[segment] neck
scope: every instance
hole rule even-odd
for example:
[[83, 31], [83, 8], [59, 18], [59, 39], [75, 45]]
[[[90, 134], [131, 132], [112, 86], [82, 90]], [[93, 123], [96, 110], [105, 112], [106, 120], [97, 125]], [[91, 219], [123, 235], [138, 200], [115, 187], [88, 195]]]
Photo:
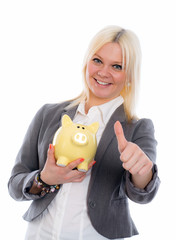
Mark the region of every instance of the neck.
[[85, 113], [87, 114], [90, 108], [94, 106], [98, 106], [108, 102], [114, 99], [119, 96], [120, 96], [120, 94], [111, 98], [102, 98], [95, 96], [89, 89], [89, 94], [87, 99], [85, 103]]
[[86, 100], [85, 107], [85, 113], [87, 114], [90, 108], [94, 106], [98, 106], [106, 103], [114, 99], [115, 98], [109, 99], [110, 98], [104, 99], [100, 99], [102, 98], [97, 99], [97, 98], [94, 99], [90, 98], [87, 102]]

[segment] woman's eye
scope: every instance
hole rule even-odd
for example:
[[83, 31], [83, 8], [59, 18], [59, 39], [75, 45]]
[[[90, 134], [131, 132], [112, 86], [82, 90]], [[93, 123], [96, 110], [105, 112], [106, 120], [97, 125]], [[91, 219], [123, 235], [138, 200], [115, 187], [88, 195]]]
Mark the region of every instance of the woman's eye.
[[117, 70], [122, 70], [122, 66], [118, 64], [114, 64], [116, 65], [113, 65], [113, 68]]
[[100, 59], [96, 58], [95, 59], [94, 57], [93, 62], [98, 63], [102, 63], [102, 61]]

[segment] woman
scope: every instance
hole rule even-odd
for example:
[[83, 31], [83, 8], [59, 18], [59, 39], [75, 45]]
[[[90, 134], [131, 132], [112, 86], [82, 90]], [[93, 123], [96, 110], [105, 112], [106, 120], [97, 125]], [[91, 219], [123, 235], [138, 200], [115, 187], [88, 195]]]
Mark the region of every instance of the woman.
[[[15, 200], [33, 200], [29, 210], [25, 213], [24, 217], [29, 223], [26, 239], [77, 239], [91, 240], [106, 239], [122, 239], [138, 234], [137, 230], [130, 216], [127, 197], [138, 203], [148, 203], [154, 198], [160, 183], [155, 162], [156, 158], [156, 141], [154, 137], [154, 129], [151, 119], [136, 119], [134, 110], [140, 74], [141, 54], [139, 42], [134, 33], [116, 26], [108, 26], [97, 34], [91, 42], [85, 57], [83, 69], [84, 89], [81, 95], [75, 99], [59, 104], [49, 104], [42, 107], [35, 116], [28, 130], [16, 160], [9, 183], [9, 193]], [[54, 148], [51, 144], [54, 134], [60, 125], [62, 115], [66, 113], [71, 117], [74, 122], [88, 125], [97, 120], [100, 125], [97, 135], [98, 146], [95, 158], [89, 165], [89, 170], [86, 174], [75, 169], [84, 159], [77, 159], [65, 167], [57, 167], [54, 156]]]

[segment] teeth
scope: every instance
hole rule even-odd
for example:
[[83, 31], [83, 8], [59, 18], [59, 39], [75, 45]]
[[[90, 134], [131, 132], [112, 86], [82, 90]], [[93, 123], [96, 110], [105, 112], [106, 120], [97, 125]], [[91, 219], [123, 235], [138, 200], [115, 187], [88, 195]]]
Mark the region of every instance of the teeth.
[[96, 80], [99, 84], [104, 85], [108, 85], [110, 83], [107, 83]]

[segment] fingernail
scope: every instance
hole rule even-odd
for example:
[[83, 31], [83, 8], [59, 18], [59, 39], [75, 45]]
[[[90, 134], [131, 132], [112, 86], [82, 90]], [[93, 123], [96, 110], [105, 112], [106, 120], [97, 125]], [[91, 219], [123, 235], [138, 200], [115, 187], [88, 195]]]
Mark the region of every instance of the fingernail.
[[52, 144], [49, 144], [49, 148], [51, 151], [52, 147]]
[[95, 165], [96, 161], [94, 161], [92, 166]]
[[83, 162], [84, 160], [84, 158], [82, 158], [81, 157], [80, 162]]

